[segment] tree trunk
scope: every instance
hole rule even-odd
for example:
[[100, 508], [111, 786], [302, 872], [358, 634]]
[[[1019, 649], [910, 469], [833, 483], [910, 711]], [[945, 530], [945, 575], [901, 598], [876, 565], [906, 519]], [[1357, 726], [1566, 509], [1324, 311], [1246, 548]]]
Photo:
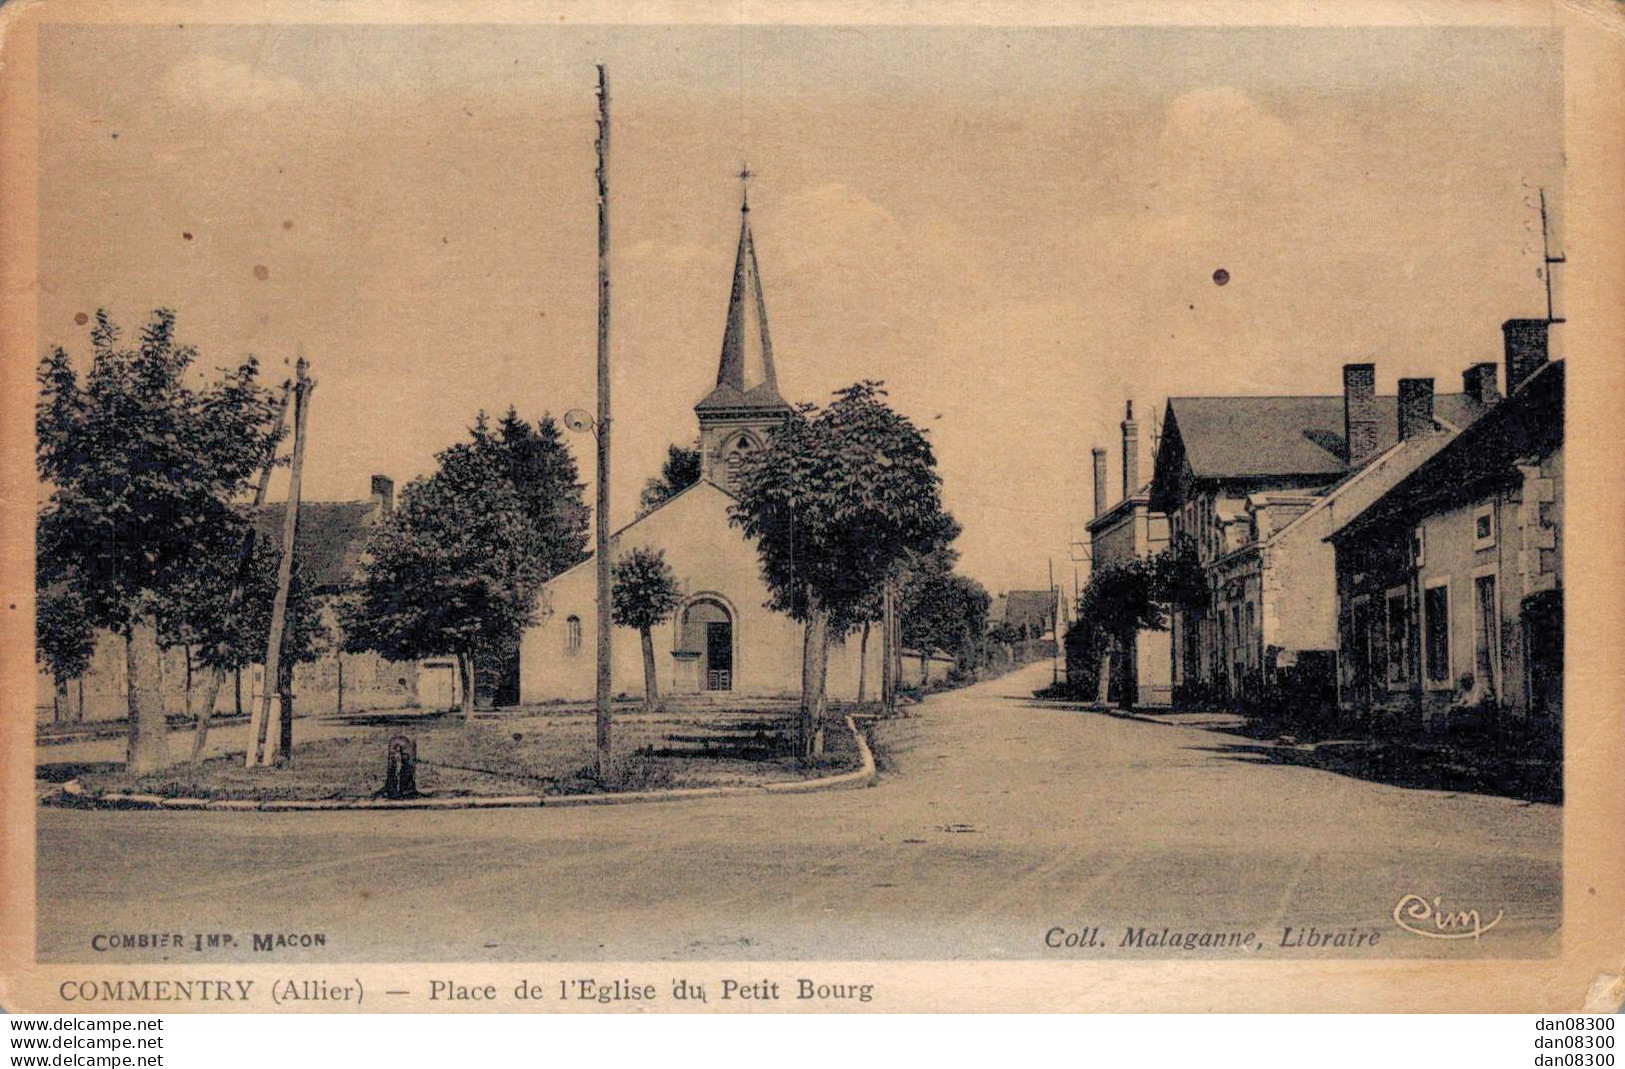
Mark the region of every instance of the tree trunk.
[[67, 684], [57, 680], [53, 690], [52, 723], [63, 723], [65, 716], [64, 707], [67, 701]]
[[292, 685], [293, 665], [292, 661], [286, 661], [281, 668], [278, 690], [279, 708], [279, 743], [277, 757], [277, 764], [284, 765], [291, 763], [291, 753], [293, 745], [293, 715], [294, 711]]
[[827, 672], [830, 637], [826, 620], [817, 651], [817, 682], [813, 752], [815, 756], [823, 756], [825, 749], [827, 701]]
[[1112, 658], [1112, 646], [1106, 642], [1101, 650], [1097, 692], [1097, 704], [1104, 706], [1109, 704], [1109, 693]]
[[923, 695], [929, 683], [929, 652], [923, 650], [920, 654], [921, 670], [921, 680], [920, 687]]
[[196, 727], [190, 761], [195, 764], [202, 760], [215, 705], [223, 682], [224, 674], [223, 670], [217, 667], [210, 667], [205, 690], [205, 701], [196, 718]]
[[828, 610], [814, 597], [804, 631], [802, 689], [798, 727], [798, 755], [803, 762], [808, 762], [814, 756], [818, 726], [824, 690], [822, 651], [827, 650]]
[[243, 716], [242, 682], [242, 669], [239, 667], [234, 670], [234, 712], [237, 717]]
[[184, 705], [184, 714], [190, 718], [193, 714], [193, 678], [194, 672], [191, 645], [183, 645], [183, 651], [185, 670]]
[[1135, 692], [1135, 676], [1136, 672], [1134, 659], [1135, 649], [1132, 635], [1119, 637], [1118, 648], [1121, 652], [1120, 668], [1122, 675], [1118, 706], [1125, 709], [1131, 709], [1137, 696]]
[[895, 594], [889, 582], [883, 594], [881, 666], [881, 698], [884, 715], [889, 716], [895, 714], [895, 691], [892, 673], [892, 660], [894, 600]]
[[85, 706], [84, 685], [84, 676], [79, 676], [75, 682], [76, 697], [70, 712], [70, 720], [74, 723], [81, 723], [84, 717]]
[[126, 634], [126, 658], [129, 725], [126, 768], [132, 773], [139, 775], [160, 769], [168, 765], [167, 733], [159, 668], [160, 653], [155, 623], [144, 617], [132, 621]]
[[894, 602], [892, 632], [892, 662], [887, 668], [892, 674], [892, 680], [891, 684], [894, 706], [898, 692], [901, 688], [903, 675], [902, 666], [903, 662], [901, 621], [896, 610], [894, 595]]
[[655, 657], [651, 629], [645, 626], [640, 631], [645, 683], [645, 710], [652, 712], [658, 707], [659, 699]]
[[474, 655], [472, 651], [465, 651], [459, 655], [459, 665], [463, 679], [463, 684], [461, 696], [461, 708], [465, 723], [471, 720], [474, 704], [474, 672], [475, 666]]
[[341, 716], [344, 712], [344, 677], [343, 654], [342, 649], [335, 649], [336, 675], [336, 713]]
[[857, 690], [857, 702], [863, 704], [866, 700], [867, 650], [870, 634], [870, 623], [866, 621], [862, 630], [860, 644], [860, 672]]

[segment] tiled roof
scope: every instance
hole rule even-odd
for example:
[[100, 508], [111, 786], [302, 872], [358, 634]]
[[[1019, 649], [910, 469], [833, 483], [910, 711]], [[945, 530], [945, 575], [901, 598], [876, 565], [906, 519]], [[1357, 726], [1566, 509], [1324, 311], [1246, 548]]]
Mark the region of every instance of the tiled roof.
[[[1193, 474], [1198, 478], [1217, 479], [1318, 475], [1336, 478], [1347, 471], [1343, 396], [1231, 397], [1170, 397], [1168, 405]], [[1437, 394], [1434, 399], [1434, 417], [1459, 429], [1473, 422], [1483, 409], [1467, 394]], [[1396, 396], [1375, 397], [1378, 435], [1373, 457], [1398, 441]]]
[[1034, 622], [1044, 627], [1050, 626], [1054, 607], [1054, 593], [1050, 590], [1014, 590], [1005, 595], [1003, 622], [1019, 626]]
[[[355, 502], [302, 502], [299, 510], [296, 561], [304, 579], [318, 589], [336, 588], [349, 582], [359, 569], [360, 558], [373, 527], [371, 520], [377, 507], [372, 501]], [[256, 522], [259, 539], [276, 551], [281, 549], [286, 503], [278, 502], [265, 505]]]

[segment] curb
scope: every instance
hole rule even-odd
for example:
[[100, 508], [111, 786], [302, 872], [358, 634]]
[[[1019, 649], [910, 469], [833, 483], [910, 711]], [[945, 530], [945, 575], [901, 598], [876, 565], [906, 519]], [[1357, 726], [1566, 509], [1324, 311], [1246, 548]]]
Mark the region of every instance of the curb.
[[393, 801], [384, 799], [280, 800], [214, 800], [199, 798], [169, 798], [147, 794], [111, 793], [92, 797], [74, 789], [76, 780], [38, 798], [37, 804], [54, 806], [62, 795], [74, 800], [65, 804], [68, 808], [248, 812], [296, 812], [362, 810], [438, 810], [575, 807], [685, 801], [706, 798], [785, 794], [807, 794], [872, 786], [878, 778], [872, 751], [850, 715], [844, 719], [857, 744], [861, 763], [859, 769], [811, 780], [786, 781], [755, 786], [688, 788], [670, 790], [552, 796], [526, 795], [496, 796], [466, 796]]

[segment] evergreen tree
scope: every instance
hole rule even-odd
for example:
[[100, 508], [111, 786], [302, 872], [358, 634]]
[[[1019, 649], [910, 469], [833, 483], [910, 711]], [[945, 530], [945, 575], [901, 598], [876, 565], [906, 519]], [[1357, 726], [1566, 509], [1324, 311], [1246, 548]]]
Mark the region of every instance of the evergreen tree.
[[511, 413], [494, 433], [482, 411], [467, 440], [440, 452], [435, 473], [412, 481], [402, 493], [400, 505], [370, 541], [360, 583], [339, 606], [347, 650], [374, 650], [393, 660], [411, 660], [447, 654], [457, 656], [463, 679], [462, 704], [465, 715], [472, 713], [476, 667], [484, 657], [507, 657], [517, 646], [524, 629], [534, 623], [537, 592], [546, 580], [580, 558], [583, 551], [585, 509], [574, 465], [549, 418], [533, 431]]
[[668, 455], [659, 476], [649, 479], [641, 493], [639, 515], [647, 514], [698, 481], [701, 473], [702, 459], [700, 451], [673, 444], [668, 447]]

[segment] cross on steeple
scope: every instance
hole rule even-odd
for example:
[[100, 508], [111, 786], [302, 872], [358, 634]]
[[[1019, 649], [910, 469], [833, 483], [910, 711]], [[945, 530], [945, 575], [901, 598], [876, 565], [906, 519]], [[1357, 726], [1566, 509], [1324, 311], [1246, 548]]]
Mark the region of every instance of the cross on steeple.
[[746, 453], [760, 448], [793, 411], [778, 392], [764, 297], [751, 230], [748, 200], [748, 181], [755, 174], [743, 163], [737, 176], [743, 185], [739, 237], [715, 387], [695, 406], [700, 425], [703, 477], [726, 489], [730, 487], [733, 467]]

